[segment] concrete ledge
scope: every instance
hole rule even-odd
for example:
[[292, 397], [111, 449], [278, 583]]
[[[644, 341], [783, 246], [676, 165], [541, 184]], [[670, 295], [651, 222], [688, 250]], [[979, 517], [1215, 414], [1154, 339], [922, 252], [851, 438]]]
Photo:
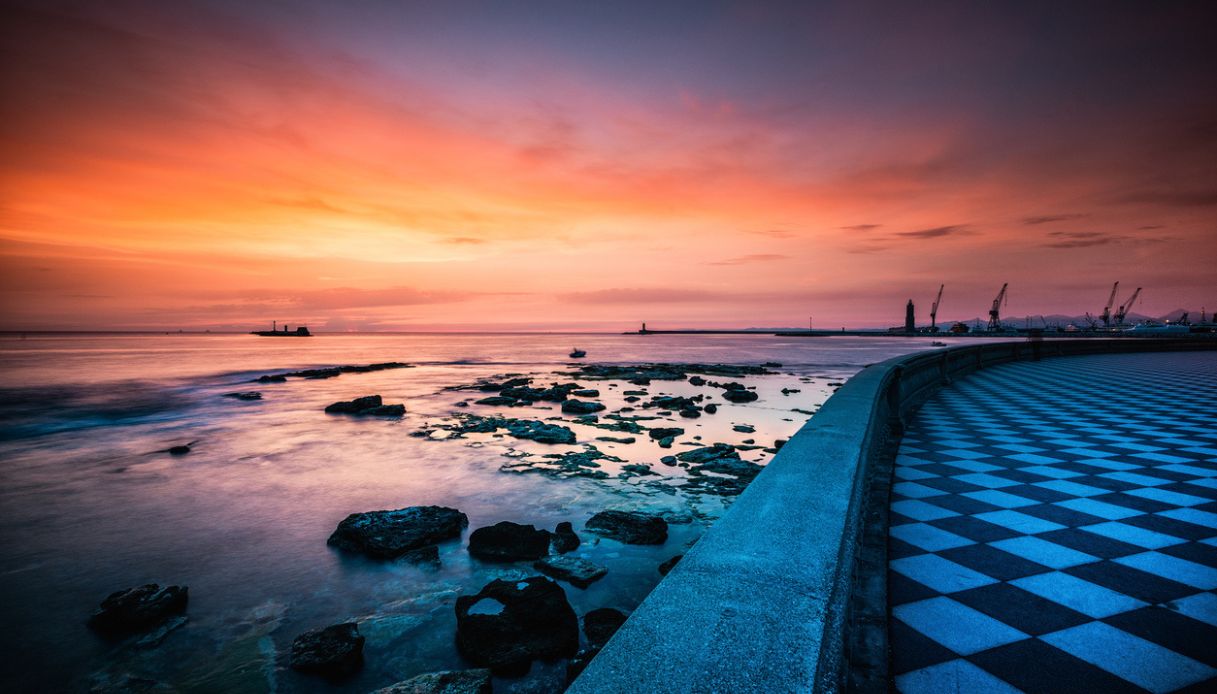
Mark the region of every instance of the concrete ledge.
[[790, 441], [639, 607], [568, 691], [574, 694], [613, 692], [833, 692], [844, 688], [846, 625], [855, 563], [864, 523], [867, 470], [889, 437], [902, 431], [902, 420], [943, 385], [980, 368], [1022, 359], [1102, 353], [1217, 349], [1217, 339], [1111, 341], [1088, 339], [971, 345], [897, 358], [868, 367], [850, 379]]

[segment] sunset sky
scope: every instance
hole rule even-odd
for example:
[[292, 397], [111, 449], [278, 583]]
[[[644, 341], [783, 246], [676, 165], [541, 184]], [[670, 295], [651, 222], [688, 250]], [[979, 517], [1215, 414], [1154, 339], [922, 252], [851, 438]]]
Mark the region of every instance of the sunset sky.
[[59, 2], [4, 2], [0, 156], [0, 329], [252, 329], [274, 320], [326, 330], [497, 329], [587, 330], [703, 326], [864, 326], [900, 324], [909, 297], [923, 321], [940, 282], [946, 286], [939, 322], [983, 316], [1002, 282], [1010, 282], [1008, 315], [1099, 313], [1114, 280], [1125, 294], [1143, 285], [1139, 314], [1217, 307], [1217, 48], [1212, 2], [809, 3], [623, 2]]

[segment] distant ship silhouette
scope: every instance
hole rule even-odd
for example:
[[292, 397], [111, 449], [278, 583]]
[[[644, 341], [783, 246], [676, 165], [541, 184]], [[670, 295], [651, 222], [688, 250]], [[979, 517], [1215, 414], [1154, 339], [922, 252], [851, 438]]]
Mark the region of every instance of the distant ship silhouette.
[[298, 326], [295, 331], [290, 331], [289, 327], [286, 323], [282, 331], [277, 329], [277, 321], [272, 321], [272, 330], [268, 331], [252, 331], [250, 334], [261, 336], [276, 336], [299, 337], [308, 337], [312, 336], [306, 326]]

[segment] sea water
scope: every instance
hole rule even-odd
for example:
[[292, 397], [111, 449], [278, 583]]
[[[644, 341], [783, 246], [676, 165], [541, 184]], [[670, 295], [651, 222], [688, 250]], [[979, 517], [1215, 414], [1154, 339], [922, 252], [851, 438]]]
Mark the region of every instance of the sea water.
[[[4, 619], [0, 687], [9, 692], [149, 687], [157, 691], [369, 691], [424, 672], [470, 667], [455, 651], [455, 597], [476, 592], [490, 580], [535, 575], [528, 563], [486, 564], [467, 555], [464, 538], [440, 544], [440, 565], [374, 561], [333, 550], [325, 539], [348, 513], [430, 504], [454, 507], [469, 515], [470, 530], [505, 520], [548, 528], [569, 520], [584, 542], [575, 554], [608, 568], [606, 577], [584, 589], [560, 583], [578, 615], [603, 606], [632, 611], [661, 578], [657, 565], [684, 551], [728, 508], [733, 497], [691, 492], [685, 469], [659, 464], [659, 458], [713, 442], [756, 442], [742, 457], [764, 465], [776, 440], [792, 436], [840, 383], [869, 363], [931, 347], [929, 338], [785, 338], [758, 335], [346, 334], [287, 339], [237, 335], [28, 335], [0, 336], [0, 612]], [[630, 437], [578, 424], [555, 403], [499, 409], [471, 403], [490, 394], [451, 389], [504, 374], [532, 375], [535, 385], [575, 381], [600, 391], [608, 414], [626, 405], [621, 391], [644, 388], [650, 395], [710, 395], [720, 410], [693, 420], [672, 416], [643, 424], [687, 429], [670, 450], [642, 433], [630, 444], [594, 440], [599, 436]], [[579, 363], [782, 363], [776, 374], [735, 378], [761, 395], [754, 403], [732, 404], [712, 396], [721, 390], [665, 380], [642, 386], [569, 376]], [[89, 615], [108, 593], [149, 582], [190, 586], [187, 619], [174, 628], [120, 641], [103, 640], [84, 626]], [[288, 669], [286, 654], [294, 637], [305, 630], [355, 620], [366, 639], [364, 668], [354, 677], [335, 685]], [[457, 413], [563, 420], [579, 436], [578, 446], [552, 446], [486, 434], [443, 440], [443, 430]], [[672, 522], [663, 546], [633, 546], [598, 537], [582, 528], [592, 513], [609, 508], [664, 512]], [[587, 441], [615, 460], [599, 460], [605, 479], [553, 477], [520, 464], [547, 454], [579, 449]], [[251, 382], [260, 375], [294, 370], [391, 361], [409, 362], [413, 368], [272, 383]], [[326, 404], [372, 394], [407, 408], [401, 420], [326, 415]], [[527, 677], [496, 681], [496, 691], [561, 691], [565, 664], [537, 662]], [[261, 391], [262, 400], [239, 402], [224, 393]], [[648, 464], [654, 474], [632, 475], [622, 465]], [[175, 445], [191, 445], [186, 456], [167, 453]], [[587, 351], [586, 360], [568, 358], [574, 347]]]

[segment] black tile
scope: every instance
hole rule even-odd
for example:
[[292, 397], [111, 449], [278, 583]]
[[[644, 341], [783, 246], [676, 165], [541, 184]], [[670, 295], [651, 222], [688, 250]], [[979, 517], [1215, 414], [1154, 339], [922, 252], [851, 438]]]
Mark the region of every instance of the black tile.
[[926, 551], [889, 535], [888, 552], [889, 559], [896, 559], [928, 553]]
[[928, 522], [929, 525], [948, 531], [977, 542], [991, 542], [1021, 536], [1022, 533], [969, 516], [957, 516]]
[[1006, 581], [1035, 574], [1046, 573], [1052, 569], [990, 546], [977, 544], [937, 552], [938, 555], [971, 569], [1002, 581]]
[[1043, 503], [1050, 503], [1077, 498], [1076, 495], [1066, 493], [1031, 484], [1020, 485], [1002, 488], [1000, 491], [1015, 494], [1019, 496], [1039, 501]]
[[1000, 470], [989, 473], [995, 476], [1026, 484], [1045, 481], [1052, 479], [1051, 477], [1030, 472], [1020, 469], [1009, 469], [1005, 470]]
[[1121, 520], [1122, 523], [1162, 533], [1183, 539], [1195, 541], [1212, 537], [1217, 535], [1217, 531], [1211, 528], [1157, 515], [1142, 515]]
[[1065, 573], [1152, 604], [1162, 603], [1196, 593], [1196, 589], [1143, 571], [1109, 561], [1104, 561], [1064, 569]]
[[897, 675], [955, 659], [956, 654], [944, 646], [929, 638], [894, 617], [890, 621], [889, 635], [892, 658], [892, 674]]
[[968, 483], [952, 477], [938, 477], [928, 479], [916, 480], [916, 482], [929, 487], [953, 494], [957, 494], [965, 492], [982, 490], [984, 487], [977, 485]]
[[1212, 694], [1217, 691], [1217, 676], [1175, 691], [1173, 694]]
[[938, 592], [897, 572], [888, 571], [888, 601], [891, 606], [922, 600], [938, 596]]
[[963, 514], [970, 515], [992, 511], [1001, 510], [1000, 507], [960, 495], [944, 495], [946, 496], [930, 497], [922, 500], [936, 506]]
[[1021, 631], [1033, 635], [1038, 635], [1063, 629], [1091, 621], [1090, 617], [1006, 583], [999, 583], [952, 594], [952, 598]]
[[1166, 490], [1205, 498], [1213, 500], [1217, 500], [1217, 488], [1206, 487], [1204, 486], [1181, 482], [1162, 486], [1158, 488]]
[[1178, 508], [1177, 505], [1121, 493], [1089, 497], [1094, 500], [1139, 511], [1143, 513], [1153, 513]]
[[940, 463], [935, 463], [931, 464], [917, 466], [917, 469], [921, 470], [944, 477], [950, 477], [968, 473], [971, 471]]
[[[1125, 491], [1141, 487], [1137, 484], [1100, 476], [1094, 473], [1090, 473], [1080, 477], [1070, 478], [1069, 481], [1113, 492]], [[1103, 469], [1098, 472], [1111, 472], [1111, 469]]]
[[1040, 533], [1038, 537], [1072, 549], [1105, 559], [1111, 559], [1145, 552], [1144, 548], [1112, 539], [1098, 534], [1075, 528]]
[[1217, 568], [1217, 547], [1195, 542], [1187, 543], [1159, 549], [1156, 551], [1213, 568]]
[[1070, 528], [1101, 523], [1104, 519], [1067, 508], [1050, 504], [1026, 507], [1017, 509], [1019, 512], [1063, 525]]
[[889, 509], [889, 527], [899, 525], [920, 522], [912, 518], [907, 517]]
[[1106, 694], [1118, 694], [1145, 691], [1140, 688], [1038, 639], [1028, 639], [972, 655], [968, 660], [997, 677], [1024, 691], [1049, 694], [1053, 693], [1102, 692]]
[[1160, 606], [1151, 606], [1105, 618], [1102, 621], [1129, 633], [1211, 666], [1217, 666], [1217, 628]]

